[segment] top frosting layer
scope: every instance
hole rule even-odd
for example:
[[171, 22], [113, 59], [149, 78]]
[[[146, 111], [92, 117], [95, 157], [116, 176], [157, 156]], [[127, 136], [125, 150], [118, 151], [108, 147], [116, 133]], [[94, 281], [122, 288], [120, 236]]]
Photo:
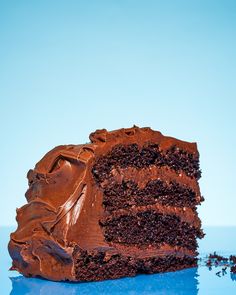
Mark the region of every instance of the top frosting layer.
[[192, 143], [184, 141], [179, 140], [173, 137], [163, 136], [161, 132], [152, 130], [151, 128], [147, 127], [140, 128], [134, 125], [132, 128], [124, 128], [108, 132], [106, 129], [97, 130], [93, 133], [91, 133], [89, 137], [91, 142], [99, 145], [103, 147], [105, 142], [108, 146], [110, 142], [113, 147], [115, 142], [120, 143], [124, 142], [131, 143], [136, 143], [142, 145], [145, 141], [147, 142], [151, 140], [159, 144], [161, 150], [167, 150], [173, 146], [177, 146], [182, 149], [194, 155], [198, 156], [198, 152], [196, 143]]

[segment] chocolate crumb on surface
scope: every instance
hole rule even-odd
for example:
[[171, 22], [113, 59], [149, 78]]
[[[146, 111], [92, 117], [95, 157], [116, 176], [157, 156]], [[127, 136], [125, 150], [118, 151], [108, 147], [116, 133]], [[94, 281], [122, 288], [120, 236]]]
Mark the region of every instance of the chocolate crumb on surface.
[[230, 271], [235, 274], [236, 274], [236, 265], [232, 265], [234, 266], [231, 266]]
[[229, 259], [232, 263], [236, 264], [236, 255], [230, 255]]
[[236, 274], [236, 256], [234, 255], [230, 255], [229, 258], [222, 256], [215, 252], [210, 254], [209, 254], [206, 259], [205, 264], [210, 270], [212, 270], [212, 266], [219, 267], [221, 267], [221, 270], [217, 272], [216, 273], [217, 276], [224, 276], [227, 272], [227, 268], [230, 268], [230, 272], [234, 274]]

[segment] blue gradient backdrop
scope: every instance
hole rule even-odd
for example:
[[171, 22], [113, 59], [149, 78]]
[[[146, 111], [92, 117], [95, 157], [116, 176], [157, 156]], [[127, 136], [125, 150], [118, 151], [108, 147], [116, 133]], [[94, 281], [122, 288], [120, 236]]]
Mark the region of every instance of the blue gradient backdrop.
[[236, 143], [236, 1], [223, 0], [175, 1], [139, 1], [135, 0], [103, 1], [24, 1], [0, 0], [0, 125], [1, 143], [0, 196], [1, 204], [0, 225], [15, 225], [15, 208], [25, 204], [24, 194], [27, 187], [26, 172], [49, 150], [59, 144], [87, 142], [89, 133], [102, 127], [110, 130], [134, 125], [149, 126], [165, 134], [189, 141], [197, 141], [201, 155], [201, 166], [203, 173], [200, 183], [202, 192], [206, 200], [199, 210], [204, 225], [236, 225], [235, 169], [236, 165], [235, 147]]

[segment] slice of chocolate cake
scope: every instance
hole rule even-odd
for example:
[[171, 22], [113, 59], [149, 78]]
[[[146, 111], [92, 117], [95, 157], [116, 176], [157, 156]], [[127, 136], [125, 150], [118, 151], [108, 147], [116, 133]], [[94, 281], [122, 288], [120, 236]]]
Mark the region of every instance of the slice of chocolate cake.
[[41, 277], [57, 281], [63, 280], [76, 281], [90, 281], [119, 278], [125, 276], [133, 276], [139, 273], [153, 273], [171, 271], [196, 266], [197, 246], [197, 238], [202, 238], [203, 234], [196, 208], [203, 200], [201, 196], [198, 183], [201, 173], [199, 169], [199, 156], [196, 144], [182, 141], [169, 137], [163, 136], [160, 132], [134, 126], [133, 128], [112, 131], [98, 130], [90, 135], [91, 143], [80, 145], [69, 145], [57, 147], [45, 155], [28, 174], [29, 188], [26, 194], [27, 204], [17, 210], [18, 229], [10, 235], [9, 252], [13, 260], [12, 268], [29, 277]]

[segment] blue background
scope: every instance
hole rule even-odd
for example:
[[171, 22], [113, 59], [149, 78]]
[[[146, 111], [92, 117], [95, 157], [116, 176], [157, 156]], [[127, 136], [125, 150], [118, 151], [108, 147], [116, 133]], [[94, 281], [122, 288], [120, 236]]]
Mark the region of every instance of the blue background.
[[1, 142], [0, 146], [1, 158], [0, 181], [1, 206], [0, 225], [15, 225], [15, 208], [25, 204], [24, 194], [27, 187], [26, 172], [49, 150], [58, 144], [83, 143], [88, 141], [88, 134], [96, 129], [105, 128], [109, 130], [136, 125], [149, 126], [165, 134], [189, 141], [197, 141], [201, 156], [201, 166], [203, 173], [201, 188], [206, 200], [199, 210], [204, 225], [236, 225], [235, 209], [236, 205], [235, 190], [235, 170], [236, 162], [235, 151], [236, 137], [235, 133], [236, 85], [236, 1], [223, 0], [173, 1], [139, 1], [135, 0], [103, 1], [26, 1], [0, 0], [0, 126]]

